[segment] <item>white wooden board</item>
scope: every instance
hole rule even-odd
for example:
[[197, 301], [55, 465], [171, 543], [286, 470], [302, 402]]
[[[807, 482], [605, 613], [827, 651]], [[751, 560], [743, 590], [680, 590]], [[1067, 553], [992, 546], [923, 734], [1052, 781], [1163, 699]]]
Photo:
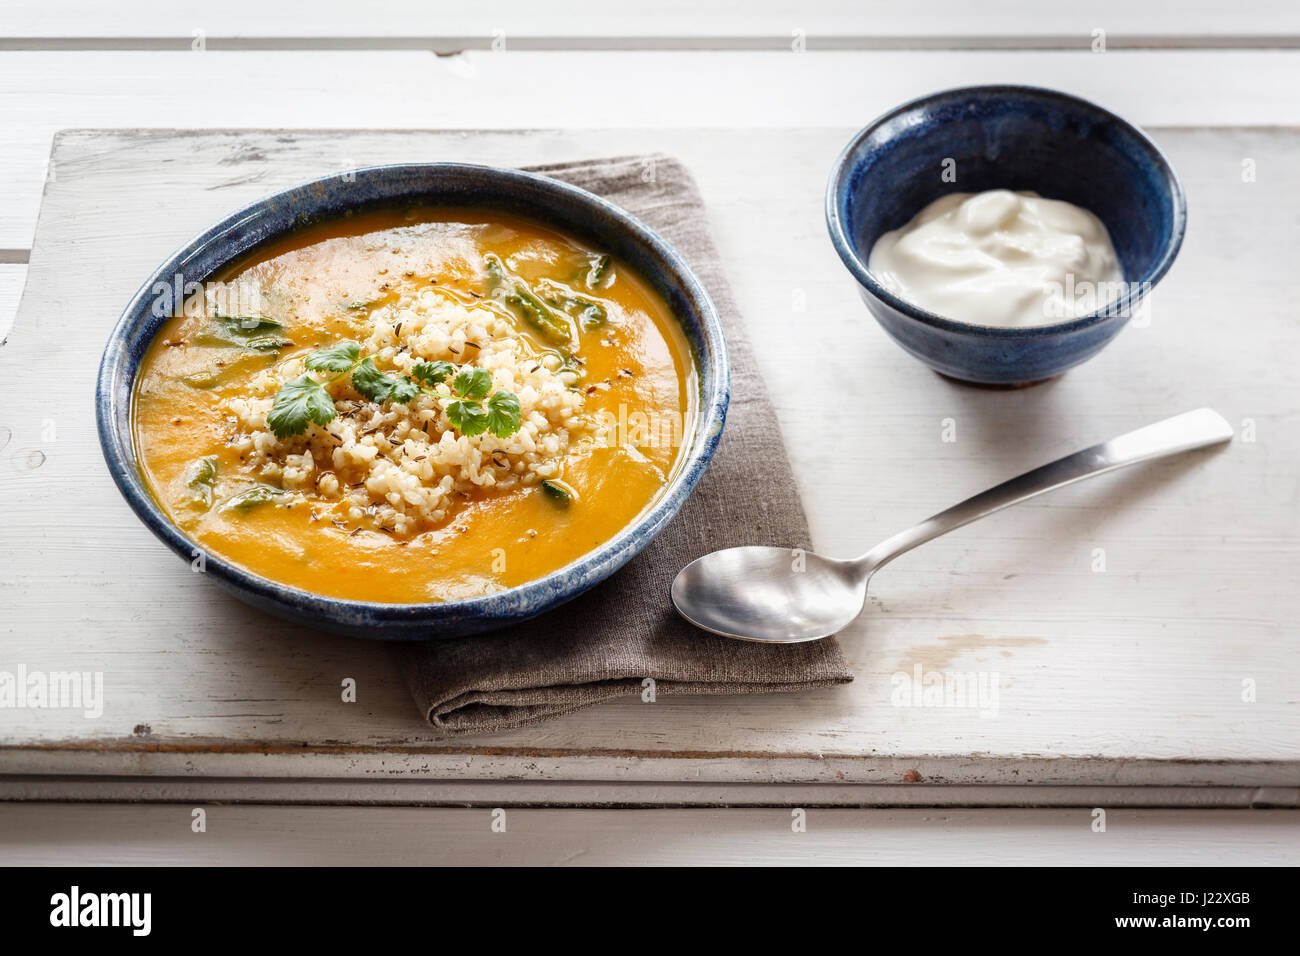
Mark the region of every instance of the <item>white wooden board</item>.
[[0, 839], [5, 862], [15, 865], [335, 865], [358, 866], [605, 865], [856, 865], [901, 867], [942, 865], [1143, 866], [1296, 865], [1300, 860], [1300, 815], [1284, 811], [1106, 811], [1105, 832], [1094, 832], [1092, 810], [804, 810], [805, 832], [792, 832], [790, 809], [596, 810], [505, 809], [505, 832], [492, 831], [493, 809], [205, 806], [206, 833], [191, 831], [193, 804], [169, 805], [26, 804], [0, 808]]
[[27, 268], [25, 263], [21, 264], [0, 264], [0, 343], [4, 340], [12, 326], [25, 280]]
[[642, 807], [822, 807], [891, 808], [944, 806], [1010, 808], [1085, 808], [1294, 809], [1300, 806], [1300, 789], [1283, 787], [1197, 786], [1059, 786], [1039, 784], [962, 785], [902, 783], [771, 783], [707, 781], [708, 774], [687, 774], [688, 780], [584, 780], [398, 777], [367, 777], [281, 778], [135, 775], [131, 776], [88, 776], [48, 773], [40, 776], [0, 775], [0, 801], [218, 803], [227, 804], [560, 807], [605, 808]]
[[[1191, 196], [1191, 226], [1181, 260], [1156, 293], [1150, 327], [1128, 329], [1102, 356], [1054, 383], [1014, 393], [971, 389], [942, 381], [894, 348], [868, 318], [825, 236], [820, 203], [825, 173], [849, 129], [486, 133], [66, 133], [58, 141], [18, 323], [0, 357], [0, 417], [14, 435], [0, 455], [0, 489], [9, 510], [0, 532], [0, 592], [6, 607], [0, 665], [103, 671], [107, 704], [98, 720], [67, 711], [0, 710], [0, 769], [6, 772], [383, 778], [971, 784], [1205, 785], [1294, 788], [1300, 781], [1300, 666], [1297, 662], [1297, 397], [1289, 366], [1300, 332], [1291, 304], [1300, 141], [1292, 131], [1157, 130]], [[254, 197], [343, 163], [458, 158], [515, 165], [658, 148], [679, 156], [698, 174], [724, 259], [769, 382], [813, 365], [825, 373], [802, 395], [775, 394], [819, 548], [844, 555], [1023, 468], [1153, 419], [1206, 403], [1255, 429], [1255, 442], [1076, 486], [970, 527], [907, 555], [873, 582], [872, 608], [843, 639], [859, 677], [853, 685], [801, 695], [619, 702], [502, 737], [440, 742], [418, 721], [387, 656], [375, 645], [307, 633], [243, 608], [171, 556], [136, 521], [107, 479], [94, 435], [89, 393], [103, 338], [135, 286], [181, 241]], [[924, 670], [998, 673], [998, 713], [891, 705], [892, 674]], [[844, 434], [826, 435], [818, 407], [840, 402], [858, 410]], [[13, 457], [37, 449], [47, 456], [36, 471], [16, 471]], [[338, 702], [343, 677], [358, 679], [360, 703]], [[35, 378], [68, 384], [35, 400]], [[1241, 182], [1241, 159], [1256, 159], [1257, 182]], [[957, 442], [940, 440], [946, 418], [956, 422]], [[1095, 548], [1106, 549], [1106, 572], [1092, 571]], [[1254, 681], [1255, 702], [1242, 701], [1245, 680]], [[47, 419], [55, 423], [56, 442], [41, 437]]]
[[[226, 52], [5, 52], [0, 55], [0, 225], [0, 254], [30, 247], [54, 131], [70, 127], [499, 128], [739, 127], [781, 129], [797, 126], [858, 127], [902, 101], [934, 90], [977, 83], [1011, 82], [1055, 86], [1095, 100], [1143, 125], [1300, 125], [1300, 52], [1283, 50], [1224, 51], [994, 52], [663, 52], [469, 53], [443, 57], [412, 50]], [[349, 157], [330, 156], [333, 166]]]
[[1190, 42], [1230, 43], [1251, 37], [1288, 38], [1300, 33], [1300, 13], [1287, 0], [1257, 0], [1231, 5], [1213, 0], [1142, 2], [1096, 0], [1085, 7], [1071, 4], [1027, 4], [1022, 0], [941, 0], [917, 4], [875, 0], [817, 0], [795, 4], [778, 0], [753, 0], [742, 5], [715, 0], [662, 0], [652, 5], [581, 0], [536, 4], [521, 0], [476, 4], [444, 0], [376, 0], [361, 6], [344, 0], [325, 0], [308, 5], [272, 0], [229, 0], [219, 5], [190, 0], [139, 0], [111, 7], [89, 0], [12, 0], [0, 9], [0, 37], [30, 43], [39, 39], [104, 46], [114, 41], [168, 40], [188, 44], [198, 30], [211, 44], [239, 41], [278, 45], [332, 42], [393, 45], [487, 45], [493, 38], [533, 46], [543, 42], [568, 47], [599, 40], [638, 45], [681, 44], [790, 43], [793, 31], [801, 31], [812, 44], [866, 45], [891, 41], [917, 46], [928, 40], [1025, 46], [1035, 41], [1088, 46], [1094, 30], [1104, 29], [1112, 43]]

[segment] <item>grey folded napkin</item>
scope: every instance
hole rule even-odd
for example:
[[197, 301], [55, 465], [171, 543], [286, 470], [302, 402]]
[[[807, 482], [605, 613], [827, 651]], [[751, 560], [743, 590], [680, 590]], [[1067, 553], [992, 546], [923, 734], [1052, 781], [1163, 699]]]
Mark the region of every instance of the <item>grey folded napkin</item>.
[[848, 682], [853, 678], [835, 638], [806, 644], [769, 645], [725, 639], [696, 629], [680, 618], [671, 606], [669, 587], [677, 571], [694, 559], [716, 549], [745, 544], [808, 547], [808, 527], [774, 411], [712, 242], [701, 198], [689, 172], [670, 156], [648, 155], [534, 167], [533, 171], [572, 183], [615, 202], [659, 232], [695, 270], [721, 313], [731, 358], [731, 400], [723, 437], [706, 473], [673, 522], [645, 550], [606, 582], [550, 613], [503, 631], [446, 641], [396, 645], [399, 663], [421, 713], [444, 735], [486, 734], [508, 730], [626, 695], [731, 695], [801, 690]]

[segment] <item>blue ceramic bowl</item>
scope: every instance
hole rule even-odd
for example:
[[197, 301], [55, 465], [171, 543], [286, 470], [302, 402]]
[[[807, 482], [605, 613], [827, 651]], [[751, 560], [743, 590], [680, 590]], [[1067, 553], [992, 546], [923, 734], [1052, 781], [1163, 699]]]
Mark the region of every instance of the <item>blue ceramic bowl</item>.
[[[1024, 384], [1055, 376], [1095, 355], [1121, 330], [1142, 298], [1169, 269], [1181, 245], [1186, 223], [1185, 196], [1174, 170], [1157, 146], [1137, 128], [1093, 103], [1056, 91], [1022, 86], [985, 86], [942, 91], [907, 103], [873, 121], [853, 138], [837, 160], [828, 183], [826, 213], [833, 245], [857, 282], [870, 312], [899, 345], [938, 372], [957, 379], [996, 385]], [[884, 288], [866, 266], [872, 246], [882, 233], [902, 227], [933, 200], [952, 192], [977, 192], [995, 188], [1035, 191], [1047, 198], [1069, 201], [1098, 215], [1110, 232], [1129, 291], [1110, 306], [1088, 316], [1046, 326], [1005, 329], [955, 322], [910, 304]], [[955, 161], [956, 182], [944, 182], [945, 160]]]
[[413, 204], [475, 206], [521, 215], [593, 243], [629, 263], [672, 307], [695, 351], [700, 383], [698, 423], [667, 488], [638, 519], [609, 541], [569, 565], [542, 578], [494, 595], [439, 603], [409, 604], [370, 603], [327, 597], [275, 583], [211, 553], [205, 556], [207, 574], [242, 600], [278, 616], [329, 631], [383, 639], [427, 640], [487, 631], [530, 618], [566, 602], [609, 576], [645, 547], [668, 524], [697, 484], [721, 437], [729, 396], [729, 369], [725, 339], [715, 307], [697, 277], [671, 247], [652, 230], [614, 204], [574, 186], [535, 174], [468, 164], [436, 163], [369, 167], [308, 182], [263, 199], [225, 219], [190, 242], [163, 264], [133, 298], [110, 336], [100, 367], [96, 399], [99, 436], [109, 470], [126, 500], [151, 531], [188, 562], [197, 546], [168, 519], [148, 491], [137, 464], [130, 422], [132, 390], [144, 352], [164, 320], [151, 314], [155, 282], [205, 282], [265, 243], [305, 225], [376, 207]]

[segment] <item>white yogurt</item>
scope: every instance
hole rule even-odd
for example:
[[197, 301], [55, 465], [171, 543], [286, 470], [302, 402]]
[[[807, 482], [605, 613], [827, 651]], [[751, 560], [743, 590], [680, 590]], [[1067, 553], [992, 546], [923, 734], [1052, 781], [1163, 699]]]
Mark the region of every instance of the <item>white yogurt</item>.
[[956, 321], [994, 327], [1023, 327], [1053, 324], [1092, 313], [1114, 301], [1125, 291], [1118, 259], [1106, 227], [1093, 213], [1066, 202], [1041, 198], [1037, 193], [1000, 190], [950, 194], [928, 205], [904, 227], [881, 235], [869, 255], [869, 269], [889, 291], [923, 309]]

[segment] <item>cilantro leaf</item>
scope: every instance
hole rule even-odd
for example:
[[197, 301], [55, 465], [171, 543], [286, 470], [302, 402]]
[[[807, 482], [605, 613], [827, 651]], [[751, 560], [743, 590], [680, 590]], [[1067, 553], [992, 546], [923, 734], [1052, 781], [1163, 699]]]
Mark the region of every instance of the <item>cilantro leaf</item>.
[[234, 316], [216, 315], [213, 320], [204, 325], [194, 340], [194, 344], [201, 346], [237, 347], [260, 351], [276, 350], [292, 343], [282, 335], [284, 328], [280, 323], [261, 316]]
[[469, 438], [483, 433], [488, 428], [489, 414], [480, 403], [468, 401], [453, 401], [445, 408], [451, 425]]
[[390, 401], [406, 404], [410, 402], [420, 394], [420, 387], [408, 377], [398, 378], [380, 371], [369, 357], [355, 366], [352, 375], [352, 384], [357, 391], [370, 400], [379, 403]]
[[487, 402], [487, 419], [486, 428], [498, 437], [505, 438], [515, 433], [520, 427], [521, 419], [519, 400], [514, 394], [503, 390], [497, 390]]
[[443, 381], [454, 372], [456, 367], [451, 363], [444, 361], [427, 362], [421, 361], [414, 364], [411, 371], [412, 377], [417, 381], [432, 386]]
[[408, 377], [403, 377], [395, 381], [389, 395], [391, 401], [403, 404], [407, 404], [420, 395], [422, 391], [418, 385]]
[[572, 487], [563, 481], [549, 479], [541, 482], [541, 488], [544, 493], [558, 503], [567, 506], [577, 499], [577, 493]]
[[484, 259], [484, 287], [488, 293], [506, 304], [514, 314], [549, 337], [565, 343], [572, 341], [573, 331], [566, 317], [558, 313], [534, 293], [522, 278], [510, 272], [500, 258], [494, 255], [486, 255]]
[[314, 371], [344, 373], [359, 361], [360, 355], [360, 344], [350, 341], [343, 341], [331, 347], [314, 352], [305, 358], [304, 364], [307, 369]]
[[192, 502], [205, 508], [211, 506], [218, 467], [216, 456], [208, 456], [195, 461], [190, 465], [185, 474], [185, 484], [193, 493]]
[[453, 381], [452, 386], [460, 398], [477, 401], [487, 397], [492, 385], [491, 373], [487, 369], [475, 368], [460, 372]]
[[504, 297], [504, 301], [519, 315], [526, 321], [541, 331], [549, 338], [564, 343], [571, 342], [573, 337], [569, 324], [563, 316], [527, 289], [518, 279], [515, 292]]
[[283, 490], [269, 485], [258, 483], [226, 500], [221, 507], [222, 511], [236, 511], [245, 513], [257, 506], [271, 501], [287, 493]]
[[352, 384], [355, 390], [371, 401], [382, 403], [389, 398], [395, 383], [394, 379], [381, 371], [375, 366], [372, 359], [366, 358], [358, 364], [352, 373]]
[[[489, 431], [504, 439], [517, 432], [522, 421], [519, 397], [507, 391], [492, 392], [492, 376], [490, 370], [470, 366], [461, 369], [447, 361], [421, 361], [413, 364], [410, 376], [382, 372], [371, 357], [362, 358], [362, 346], [353, 341], [344, 341], [312, 353], [304, 359], [304, 365], [313, 372], [336, 373], [333, 381], [350, 373], [352, 386], [357, 393], [376, 403], [392, 402], [408, 404], [423, 394], [422, 385], [432, 387], [453, 375], [451, 396], [429, 393], [442, 398], [451, 427], [471, 438]], [[334, 403], [324, 384], [307, 374], [281, 387], [267, 416], [267, 426], [281, 439], [306, 432], [312, 422], [323, 426], [338, 416]]]
[[594, 258], [586, 275], [586, 286], [591, 289], [599, 289], [602, 285], [612, 264], [611, 256], [604, 254]]
[[306, 431], [312, 421], [322, 426], [333, 420], [337, 414], [333, 401], [319, 381], [305, 375], [300, 378], [283, 386], [276, 395], [271, 409], [267, 416], [267, 425], [278, 438], [283, 439]]

